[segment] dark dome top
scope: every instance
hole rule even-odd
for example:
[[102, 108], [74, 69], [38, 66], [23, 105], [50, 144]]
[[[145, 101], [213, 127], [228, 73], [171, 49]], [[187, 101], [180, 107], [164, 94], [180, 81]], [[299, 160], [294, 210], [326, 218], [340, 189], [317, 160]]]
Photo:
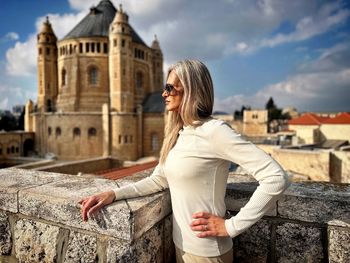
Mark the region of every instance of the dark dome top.
[[[108, 0], [103, 0], [95, 7], [90, 8], [90, 13], [81, 20], [62, 40], [69, 39], [85, 37], [94, 37], [99, 36], [108, 37], [109, 33], [109, 27], [113, 20], [115, 16], [117, 10], [112, 3]], [[131, 26], [131, 33], [133, 41], [141, 44], [146, 45], [139, 35], [138, 35]]]

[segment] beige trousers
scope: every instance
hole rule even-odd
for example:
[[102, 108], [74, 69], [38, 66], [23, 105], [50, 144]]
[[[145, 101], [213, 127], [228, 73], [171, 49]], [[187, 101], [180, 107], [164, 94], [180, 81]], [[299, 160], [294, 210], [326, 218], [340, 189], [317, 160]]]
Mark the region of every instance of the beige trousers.
[[233, 261], [233, 251], [232, 249], [226, 253], [220, 256], [214, 257], [203, 257], [194, 255], [183, 251], [175, 246], [176, 252], [176, 263], [232, 263]]

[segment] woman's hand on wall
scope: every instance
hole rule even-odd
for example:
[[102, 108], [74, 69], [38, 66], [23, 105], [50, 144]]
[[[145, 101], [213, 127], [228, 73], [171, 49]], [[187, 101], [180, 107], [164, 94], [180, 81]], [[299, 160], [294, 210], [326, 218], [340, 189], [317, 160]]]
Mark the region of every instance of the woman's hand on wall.
[[86, 197], [79, 201], [79, 204], [81, 204], [81, 212], [83, 221], [87, 221], [88, 217], [89, 216], [98, 210], [107, 205], [113, 202], [115, 198], [115, 194], [114, 191], [109, 191], [101, 193], [87, 197]]
[[225, 219], [222, 218], [214, 215], [207, 212], [197, 212], [192, 215], [193, 219], [194, 219], [191, 224], [191, 229], [194, 231], [199, 231], [201, 232], [197, 234], [197, 237], [203, 238], [204, 237], [215, 236], [219, 236], [224, 237], [229, 236], [226, 230], [225, 225]]

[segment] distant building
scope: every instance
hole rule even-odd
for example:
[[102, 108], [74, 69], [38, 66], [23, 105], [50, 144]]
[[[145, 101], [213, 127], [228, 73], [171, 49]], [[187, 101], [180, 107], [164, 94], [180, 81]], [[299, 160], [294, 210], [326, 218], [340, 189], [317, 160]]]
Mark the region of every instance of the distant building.
[[292, 119], [288, 122], [288, 129], [296, 132], [296, 139], [294, 144], [315, 144], [323, 142], [327, 140], [341, 140], [350, 141], [350, 113], [344, 112], [334, 116], [335, 117], [321, 116], [317, 115], [313, 113], [306, 113], [299, 117]]
[[244, 110], [243, 121], [243, 134], [247, 136], [263, 136], [267, 135], [268, 129], [267, 131], [268, 125], [268, 111], [266, 110]]
[[42, 156], [50, 151], [62, 159], [80, 159], [101, 156], [113, 156], [122, 160], [134, 160], [143, 156], [158, 155], [164, 135], [164, 106], [161, 97], [161, 92], [163, 85], [163, 55], [156, 37], [149, 48], [129, 23], [127, 14], [123, 11], [121, 5], [117, 10], [109, 0], [102, 0], [96, 7], [92, 7], [86, 17], [73, 28], [64, 38], [58, 41], [48, 19], [43, 25], [41, 30], [37, 37], [38, 62], [38, 96], [36, 106], [30, 101], [26, 106], [25, 130], [35, 132], [35, 150]]

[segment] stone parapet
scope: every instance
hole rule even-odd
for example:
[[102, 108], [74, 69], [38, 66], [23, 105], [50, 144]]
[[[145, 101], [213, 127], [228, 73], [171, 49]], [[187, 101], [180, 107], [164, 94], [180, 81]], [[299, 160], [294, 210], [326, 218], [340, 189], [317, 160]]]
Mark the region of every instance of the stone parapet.
[[[137, 181], [149, 175], [151, 169], [126, 178], [114, 181], [93, 177], [82, 177], [60, 174], [11, 168], [9, 169], [0, 169], [0, 262], [156, 262], [174, 262], [174, 247], [172, 241], [171, 207], [169, 191], [166, 191], [142, 198], [137, 198], [115, 202], [91, 217], [88, 222], [82, 222], [78, 202], [84, 196], [107, 190]], [[293, 183], [271, 211], [252, 227], [234, 239], [234, 262], [333, 262], [341, 263], [350, 262], [350, 184], [313, 183]], [[249, 199], [258, 184], [252, 181], [246, 176], [230, 176], [226, 196], [226, 206], [233, 217]]]
[[[168, 191], [159, 193], [143, 198], [137, 198], [115, 202], [94, 215], [87, 223], [82, 221], [78, 201], [85, 196], [119, 187], [123, 180], [114, 181], [92, 177], [82, 177], [60, 174], [10, 168], [0, 170], [0, 256], [0, 263], [11, 258], [16, 262], [141, 262], [164, 262], [163, 258], [173, 254], [171, 238], [171, 222], [170, 217], [171, 211], [170, 196]], [[135, 176], [140, 179], [148, 175], [150, 171], [146, 173], [140, 173]]]
[[[254, 226], [234, 239], [234, 248], [235, 262], [328, 262], [341, 263], [350, 262], [350, 184], [335, 184], [319, 182], [305, 182], [303, 183], [292, 183], [280, 200], [276, 202], [276, 206]], [[254, 182], [247, 182], [247, 177], [235, 176], [229, 178], [230, 183], [227, 188], [226, 201], [227, 207], [233, 215], [247, 202], [258, 184]]]

